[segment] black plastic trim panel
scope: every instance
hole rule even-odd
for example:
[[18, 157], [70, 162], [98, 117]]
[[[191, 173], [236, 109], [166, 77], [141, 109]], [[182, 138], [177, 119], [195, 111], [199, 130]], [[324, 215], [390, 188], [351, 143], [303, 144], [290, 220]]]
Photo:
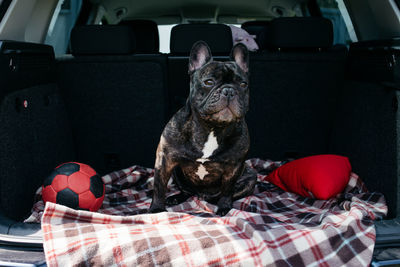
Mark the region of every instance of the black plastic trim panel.
[[395, 218], [397, 219], [379, 221], [375, 223], [376, 229], [376, 235], [377, 233], [375, 246], [376, 248], [393, 247], [400, 247], [400, 218]]

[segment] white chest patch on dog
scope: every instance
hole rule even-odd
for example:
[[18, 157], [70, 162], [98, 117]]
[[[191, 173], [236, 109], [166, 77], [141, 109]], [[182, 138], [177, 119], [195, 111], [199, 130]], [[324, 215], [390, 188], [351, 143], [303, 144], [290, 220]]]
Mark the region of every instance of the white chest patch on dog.
[[[205, 143], [201, 153], [203, 153], [202, 157], [196, 160], [198, 162], [203, 163], [210, 160], [209, 159], [209, 158], [214, 152], [218, 148], [218, 144], [216, 136], [215, 136], [213, 131], [211, 131], [206, 142]], [[202, 181], [204, 178], [208, 173], [206, 169], [203, 164], [200, 164], [197, 170], [196, 174]]]
[[215, 150], [217, 150], [218, 146], [217, 138], [214, 136], [214, 132], [212, 130], [211, 133], [210, 133], [202, 151], [203, 153], [202, 159], [207, 159], [212, 155]]

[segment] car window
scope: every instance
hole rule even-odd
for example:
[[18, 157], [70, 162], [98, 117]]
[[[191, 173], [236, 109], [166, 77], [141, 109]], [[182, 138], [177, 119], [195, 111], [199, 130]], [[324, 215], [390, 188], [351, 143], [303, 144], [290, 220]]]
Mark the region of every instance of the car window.
[[317, 0], [317, 3], [321, 11], [323, 17], [330, 19], [332, 21], [334, 33], [334, 44], [344, 44], [348, 45], [353, 42], [357, 41], [353, 26], [350, 19], [345, 6], [342, 0]]
[[70, 33], [75, 24], [82, 4], [82, 0], [59, 0], [58, 4], [56, 8], [53, 16], [46, 36], [45, 43], [53, 46], [56, 55], [61, 55], [67, 53], [69, 42], [70, 37]]
[[158, 25], [159, 34], [160, 52], [163, 53], [169, 53], [170, 51], [170, 37], [172, 28], [177, 24], [172, 24], [170, 25]]
[[13, 0], [0, 0], [0, 23], [3, 18], [8, 8], [12, 1]]
[[400, 9], [400, 0], [395, 0], [396, 6], [397, 4], [398, 9]]

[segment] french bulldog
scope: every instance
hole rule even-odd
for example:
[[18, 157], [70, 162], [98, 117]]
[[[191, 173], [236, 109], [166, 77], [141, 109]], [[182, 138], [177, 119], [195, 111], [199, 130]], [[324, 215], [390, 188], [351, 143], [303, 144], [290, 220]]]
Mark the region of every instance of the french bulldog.
[[[249, 56], [247, 48], [242, 44], [235, 45], [231, 52], [231, 61], [225, 62], [213, 61], [209, 47], [204, 41], [198, 41], [193, 45], [189, 59], [190, 93], [185, 106], [178, 111], [167, 124], [161, 136], [156, 153], [153, 197], [149, 211], [153, 213], [165, 211], [165, 205], [176, 205], [195, 195], [209, 202], [217, 205], [217, 214], [224, 217], [232, 207], [233, 201], [252, 193], [255, 185], [257, 176], [255, 172], [244, 164], [249, 148], [249, 135], [245, 117], [249, 104], [248, 74], [249, 70]], [[181, 192], [166, 199], [167, 184], [171, 177]]]

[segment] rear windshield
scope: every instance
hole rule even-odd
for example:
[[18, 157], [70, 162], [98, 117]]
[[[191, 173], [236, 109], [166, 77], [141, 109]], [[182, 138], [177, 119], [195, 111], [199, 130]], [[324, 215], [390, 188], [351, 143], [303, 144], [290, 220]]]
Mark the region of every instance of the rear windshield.
[[357, 41], [352, 23], [345, 7], [343, 0], [317, 0], [317, 3], [320, 9], [322, 16], [326, 18], [331, 20], [333, 25], [334, 31], [334, 44], [343, 44], [348, 45], [353, 42]]
[[62, 55], [66, 53], [68, 49], [70, 36], [71, 31], [74, 26], [79, 14], [82, 3], [82, 0], [59, 0], [53, 16], [46, 36], [45, 43], [53, 46], [56, 55]]
[[169, 25], [158, 25], [159, 35], [159, 42], [160, 52], [163, 53], [170, 53], [170, 37], [172, 28], [177, 24], [171, 24]]
[[12, 1], [13, 0], [0, 0], [0, 22], [1, 22], [4, 16], [5, 15], [8, 8]]

